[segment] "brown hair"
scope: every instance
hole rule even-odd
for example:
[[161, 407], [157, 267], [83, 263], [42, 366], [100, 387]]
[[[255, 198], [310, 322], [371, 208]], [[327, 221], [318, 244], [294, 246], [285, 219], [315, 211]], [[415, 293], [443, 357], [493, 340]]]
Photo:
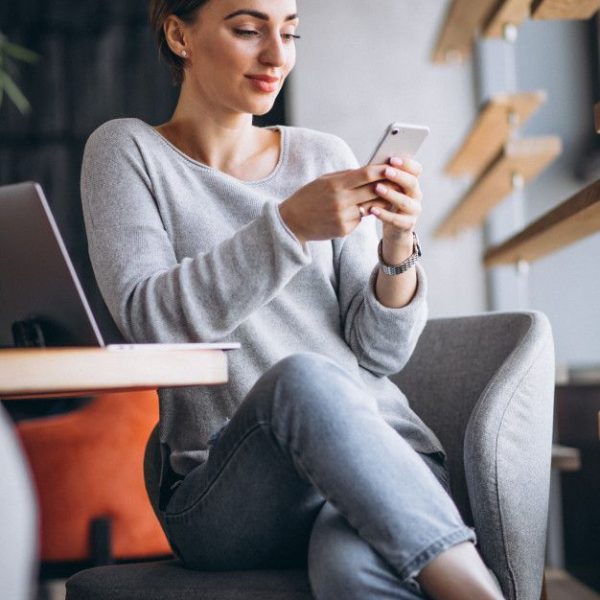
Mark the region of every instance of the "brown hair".
[[170, 68], [172, 73], [174, 85], [181, 85], [184, 78], [184, 60], [172, 51], [167, 42], [164, 31], [164, 24], [168, 16], [173, 15], [178, 17], [183, 21], [187, 23], [193, 23], [199, 9], [210, 0], [151, 0], [149, 10], [149, 20], [155, 36], [159, 51], [159, 54], [165, 61]]

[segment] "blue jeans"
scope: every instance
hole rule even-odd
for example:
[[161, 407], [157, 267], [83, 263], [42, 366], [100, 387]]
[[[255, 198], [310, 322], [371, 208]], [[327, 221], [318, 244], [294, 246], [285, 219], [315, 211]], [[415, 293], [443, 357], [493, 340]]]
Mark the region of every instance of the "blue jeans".
[[288, 356], [273, 366], [259, 379], [211, 446], [207, 462], [190, 471], [174, 491], [162, 515], [163, 525], [176, 555], [190, 569], [223, 570], [306, 567], [315, 599], [413, 599], [426, 597], [414, 578], [427, 563], [449, 547], [468, 540], [475, 542], [475, 532], [465, 525], [448, 492], [447, 472], [439, 457], [419, 454], [384, 421], [366, 387], [329, 359], [311, 352]]

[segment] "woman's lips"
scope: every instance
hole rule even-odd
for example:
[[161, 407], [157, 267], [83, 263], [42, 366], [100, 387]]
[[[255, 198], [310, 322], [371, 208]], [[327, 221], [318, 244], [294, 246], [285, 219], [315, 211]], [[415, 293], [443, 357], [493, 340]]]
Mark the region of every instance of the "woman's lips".
[[262, 78], [247, 76], [255, 88], [260, 91], [267, 93], [271, 93], [277, 91], [279, 82], [278, 78], [274, 80], [272, 78], [266, 79], [268, 78]]

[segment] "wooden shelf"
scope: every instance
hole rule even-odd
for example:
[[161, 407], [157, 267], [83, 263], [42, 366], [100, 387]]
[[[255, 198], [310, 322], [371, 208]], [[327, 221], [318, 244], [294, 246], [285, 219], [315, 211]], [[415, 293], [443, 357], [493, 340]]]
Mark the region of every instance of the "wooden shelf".
[[487, 250], [484, 256], [484, 263], [486, 267], [491, 267], [504, 264], [510, 264], [520, 260], [533, 261], [587, 236], [600, 231], [600, 179], [579, 192], [531, 224], [522, 231], [501, 244]]
[[600, 0], [532, 0], [481, 0], [452, 0], [431, 58], [434, 63], [439, 64], [462, 62], [471, 55], [474, 40], [480, 33], [486, 37], [502, 37], [504, 25], [508, 23], [518, 26], [529, 17], [536, 19], [590, 19], [600, 8]]
[[459, 62], [471, 55], [473, 42], [478, 34], [482, 24], [498, 0], [479, 0], [475, 3], [471, 0], [453, 0], [448, 11], [434, 51], [432, 55], [432, 61], [437, 64]]
[[485, 24], [483, 28], [483, 36], [489, 38], [502, 38], [505, 24], [510, 24], [517, 27], [529, 18], [530, 14], [530, 10], [531, 0], [502, 0]]
[[591, 18], [600, 8], [600, 0], [533, 0], [531, 7], [531, 18], [538, 19], [554, 20], [561, 19], [566, 20], [577, 19], [581, 19], [585, 20]]
[[[547, 99], [547, 93], [541, 90], [527, 93], [497, 95], [491, 99], [483, 106], [477, 119], [464, 143], [451, 159], [445, 169], [446, 173], [451, 176], [462, 176], [467, 175], [478, 177], [483, 170], [498, 153], [509, 138], [513, 129], [524, 124], [532, 115]], [[512, 112], [516, 121], [509, 123], [509, 117]]]
[[509, 141], [487, 170], [471, 188], [459, 203], [437, 229], [434, 235], [439, 237], [456, 235], [460, 230], [482, 224], [488, 214], [498, 203], [512, 192], [512, 177], [514, 173], [520, 174], [524, 183], [534, 178], [554, 160], [561, 152], [561, 139], [552, 135], [547, 137], [518, 139]]
[[0, 396], [4, 399], [83, 395], [91, 395], [108, 392], [224, 383], [227, 379], [227, 357], [223, 350], [114, 350], [102, 348], [83, 348], [59, 348], [45, 349], [33, 348], [0, 350]]

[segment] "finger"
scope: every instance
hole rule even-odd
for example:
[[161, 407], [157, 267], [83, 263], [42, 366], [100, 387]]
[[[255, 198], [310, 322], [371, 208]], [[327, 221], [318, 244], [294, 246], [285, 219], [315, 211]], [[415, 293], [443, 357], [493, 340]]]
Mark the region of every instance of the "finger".
[[404, 213], [418, 215], [422, 212], [422, 206], [420, 201], [414, 199], [407, 195], [389, 188], [389, 186], [379, 183], [375, 186], [375, 190], [378, 195], [386, 200], [396, 208]]
[[422, 164], [413, 159], [402, 159], [398, 157], [392, 157], [390, 160], [390, 164], [394, 167], [401, 168], [406, 171], [417, 177], [418, 177], [422, 174], [423, 170]]
[[367, 216], [371, 207], [380, 207], [386, 209], [391, 209], [392, 205], [387, 201], [384, 201], [380, 198], [376, 198], [378, 199], [368, 201], [363, 203], [358, 206], [364, 208]]
[[344, 216], [352, 220], [361, 219], [371, 215], [370, 210], [372, 207], [379, 208], [388, 209], [388, 210], [393, 208], [389, 202], [379, 199], [369, 201], [356, 205], [346, 207], [343, 212]]
[[386, 178], [391, 181], [400, 185], [404, 190], [406, 194], [418, 200], [421, 200], [421, 195], [420, 186], [418, 180], [414, 175], [393, 167], [387, 167], [384, 172]]
[[[374, 190], [373, 182], [348, 191], [343, 197], [344, 209], [353, 208], [357, 205], [363, 205], [370, 201], [376, 201], [381, 199]], [[402, 191], [401, 187], [387, 181], [388, 186], [393, 189], [398, 189], [398, 191]], [[388, 180], [378, 178], [379, 182]]]
[[373, 208], [369, 211], [384, 223], [389, 224], [401, 230], [413, 230], [417, 221], [417, 216], [411, 216], [393, 212], [387, 210], [382, 208]]
[[349, 172], [345, 173], [346, 182], [345, 182], [348, 189], [355, 189], [385, 178], [384, 172], [387, 165], [373, 165], [367, 165]]

